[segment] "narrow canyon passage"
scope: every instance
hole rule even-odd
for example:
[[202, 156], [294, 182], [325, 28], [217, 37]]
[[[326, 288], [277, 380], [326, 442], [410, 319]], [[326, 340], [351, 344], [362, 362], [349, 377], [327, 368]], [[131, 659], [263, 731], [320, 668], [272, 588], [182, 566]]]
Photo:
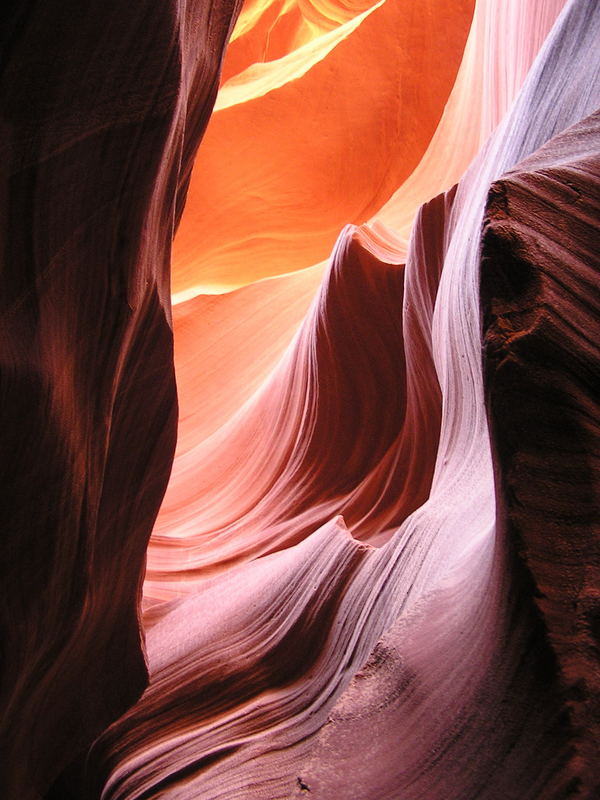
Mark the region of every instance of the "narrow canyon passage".
[[9, 800], [501, 800], [594, 800], [600, 793], [600, 569], [598, 448], [600, 132], [600, 5], [592, 0], [327, 0], [214, 0], [126, 4], [51, 2], [11, 6], [1, 40], [3, 235], [0, 304], [0, 517], [2, 521], [0, 793]]

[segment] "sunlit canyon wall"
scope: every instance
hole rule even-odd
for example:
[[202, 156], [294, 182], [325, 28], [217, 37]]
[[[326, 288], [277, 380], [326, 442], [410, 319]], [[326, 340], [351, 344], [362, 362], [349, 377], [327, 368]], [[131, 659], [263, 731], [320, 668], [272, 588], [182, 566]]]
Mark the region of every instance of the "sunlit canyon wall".
[[593, 0], [328, 0], [191, 0], [129, 4], [48, 0], [9, 5], [1, 35], [2, 269], [0, 328], [2, 649], [0, 795], [11, 800], [294, 800], [551, 800], [600, 797], [600, 551], [599, 420], [600, 4]]

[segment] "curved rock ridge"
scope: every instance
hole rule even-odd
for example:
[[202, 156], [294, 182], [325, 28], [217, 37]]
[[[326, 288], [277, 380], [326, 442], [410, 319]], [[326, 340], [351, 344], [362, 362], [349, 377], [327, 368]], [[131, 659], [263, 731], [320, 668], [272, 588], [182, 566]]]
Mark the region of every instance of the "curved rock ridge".
[[[298, 797], [373, 799], [536, 800], [595, 796], [591, 743], [572, 755], [593, 700], [591, 684], [576, 698], [581, 707], [570, 713], [559, 667], [570, 651], [555, 644], [552, 623], [561, 620], [561, 592], [551, 594], [545, 620], [533, 602], [531, 579], [517, 558], [513, 530], [506, 525], [502, 488], [495, 480], [485, 402], [479, 288], [482, 222], [491, 186], [559, 134], [593, 113], [600, 104], [597, 46], [600, 30], [600, 5], [570, 0], [534, 64], [514, 105], [457, 187], [420, 211], [403, 271], [389, 249], [401, 249], [393, 234], [348, 228], [340, 238], [320, 292], [296, 340], [264, 387], [229, 421], [200, 446], [203, 455], [232, 448], [227, 469], [240, 476], [227, 485], [230, 500], [201, 505], [190, 448], [190, 470], [173, 474], [183, 493], [164, 513], [180, 514], [189, 502], [199, 513], [216, 520], [264, 514], [266, 543], [259, 526], [237, 530], [235, 538], [249, 560], [242, 564], [232, 541], [222, 551], [230, 566], [217, 572], [199, 569], [201, 555], [163, 537], [149, 558], [147, 629], [150, 684], [142, 699], [98, 740], [88, 759], [88, 788], [103, 786], [103, 798], [255, 798], [269, 800]], [[434, 433], [425, 443], [424, 464], [432, 464], [421, 498], [388, 512], [341, 521], [339, 494], [346, 486], [344, 468], [352, 458], [371, 475], [386, 464], [386, 441], [405, 430], [410, 407], [416, 420], [421, 412]], [[364, 376], [366, 409], [376, 407], [376, 463], [360, 450], [364, 421], [353, 402], [328, 414], [332, 399], [347, 396], [343, 348], [365, 343], [352, 341], [353, 324], [374, 342]], [[279, 543], [263, 498], [285, 496], [296, 517]], [[394, 347], [397, 402], [370, 404], [374, 377], [385, 385]], [[337, 489], [330, 497], [321, 483], [328, 518], [321, 519], [315, 472]], [[359, 297], [366, 312], [355, 321], [341, 311]], [[401, 296], [401, 321], [381, 312]], [[333, 472], [330, 442], [341, 449], [338, 470]], [[335, 438], [347, 430], [347, 414], [355, 421], [348, 442]], [[323, 449], [312, 468], [309, 459], [316, 444]], [[273, 432], [270, 461], [261, 450]], [[311, 401], [316, 386], [324, 407]], [[244, 458], [244, 470], [235, 463], [235, 453]], [[310, 436], [324, 424], [318, 443]], [[285, 487], [277, 482], [287, 469]]]
[[149, 548], [146, 596], [192, 589], [198, 576], [295, 543], [335, 514], [341, 512], [355, 537], [382, 542], [403, 519], [426, 499], [433, 472], [441, 412], [439, 389], [432, 358], [431, 319], [440, 270], [444, 230], [444, 205], [451, 206], [451, 196], [434, 201], [422, 211], [405, 291], [405, 272], [395, 240], [389, 231], [348, 226], [340, 236], [320, 290], [303, 325], [276, 371], [239, 413], [205, 441], [178, 457], [163, 508]]
[[[306, 707], [317, 686], [326, 695], [336, 688], [330, 674], [337, 671], [339, 648], [348, 631], [336, 631], [336, 621], [348, 584], [369, 551], [350, 537], [340, 518], [327, 524], [296, 546], [245, 564], [207, 582], [191, 596], [165, 604], [146, 637], [152, 680], [141, 702], [98, 740], [88, 762], [101, 765], [95, 780], [103, 789], [102, 798], [167, 796], [174, 797], [244, 797], [253, 791], [246, 773], [258, 758], [272, 759], [265, 751], [265, 732], [276, 738], [275, 750], [294, 744], [302, 727], [314, 728], [313, 719], [323, 701], [316, 698], [312, 709]], [[274, 753], [278, 769], [259, 776], [264, 796], [278, 796], [281, 790], [280, 761]]]
[[255, 283], [225, 295], [200, 295], [173, 307], [173, 322], [178, 398], [180, 410], [177, 447], [177, 458], [201, 443], [228, 421], [261, 386], [288, 348], [319, 288], [325, 267], [318, 266]]
[[600, 750], [600, 672], [598, 667], [600, 603], [600, 490], [597, 466], [600, 356], [598, 345], [600, 309], [599, 275], [600, 271], [598, 220], [600, 216], [600, 111], [560, 135], [493, 185], [486, 208], [481, 289], [484, 320], [485, 365], [487, 399], [503, 508], [510, 537], [532, 575], [536, 600], [560, 664], [578, 749], [572, 770], [581, 777], [581, 795], [593, 796], [600, 791], [600, 772], [597, 755]]
[[140, 695], [148, 681], [138, 617], [146, 546], [170, 472], [175, 441], [177, 412], [170, 317], [169, 265], [172, 234], [182, 205], [187, 173], [216, 95], [221, 54], [237, 11], [236, 3], [97, 3], [59, 2], [12, 4], [4, 16], [0, 82], [1, 111], [2, 261], [0, 301], [0, 412], [2, 416], [0, 515], [2, 522], [0, 629], [2, 656], [0, 687], [0, 795], [11, 800], [40, 798], [59, 772]]

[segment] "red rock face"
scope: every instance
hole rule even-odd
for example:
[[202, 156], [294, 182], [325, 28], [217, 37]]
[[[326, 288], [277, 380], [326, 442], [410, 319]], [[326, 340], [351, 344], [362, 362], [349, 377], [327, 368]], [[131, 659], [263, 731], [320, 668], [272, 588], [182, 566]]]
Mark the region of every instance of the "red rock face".
[[[2, 575], [2, 797], [38, 798], [62, 768], [143, 693], [147, 678], [138, 610], [147, 542], [168, 479], [175, 441], [177, 412], [170, 322], [169, 271], [171, 236], [191, 160], [215, 96], [220, 57], [235, 6], [224, 2], [209, 15], [207, 6], [189, 5], [185, 15], [169, 4], [98, 3], [85, 6], [61, 2], [14, 9], [2, 66], [2, 189], [3, 193], [0, 356], [2, 433], [1, 463]], [[201, 39], [186, 41], [186, 25], [195, 26]]]
[[[598, 138], [600, 6], [581, 0], [381, 3], [251, 0], [241, 12], [218, 89], [221, 59], [239, 9], [234, 2], [137, 5], [25, 5], [10, 18], [1, 72], [4, 197], [0, 349], [2, 571], [2, 796], [15, 799], [326, 800], [555, 800], [598, 796], [598, 560], [595, 454], [599, 142]], [[193, 157], [216, 99], [215, 113], [196, 162]], [[179, 219], [170, 285], [171, 244]]]

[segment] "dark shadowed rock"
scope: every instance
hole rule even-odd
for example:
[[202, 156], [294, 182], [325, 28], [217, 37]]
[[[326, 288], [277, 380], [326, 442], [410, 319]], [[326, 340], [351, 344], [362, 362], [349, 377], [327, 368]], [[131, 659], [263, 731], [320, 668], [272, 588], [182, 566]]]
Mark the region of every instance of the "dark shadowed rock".
[[486, 396], [495, 455], [495, 467], [508, 533], [531, 574], [533, 591], [558, 660], [573, 729], [576, 754], [570, 765], [579, 787], [578, 797], [597, 797], [600, 790], [600, 665], [600, 463], [599, 389], [600, 385], [600, 274], [598, 221], [600, 212], [600, 114], [596, 113], [558, 136], [492, 186], [485, 215], [481, 284], [484, 330]]
[[0, 66], [0, 414], [3, 422], [0, 450], [0, 562], [1, 720], [0, 795], [21, 800], [38, 797], [66, 764], [142, 693], [147, 679], [138, 615], [146, 545], [171, 469], [177, 414], [170, 319], [169, 270], [171, 239], [182, 205], [194, 153], [213, 105], [222, 53], [237, 8], [235, 0], [214, 3], [80, 3], [60, 1], [9, 8]]

